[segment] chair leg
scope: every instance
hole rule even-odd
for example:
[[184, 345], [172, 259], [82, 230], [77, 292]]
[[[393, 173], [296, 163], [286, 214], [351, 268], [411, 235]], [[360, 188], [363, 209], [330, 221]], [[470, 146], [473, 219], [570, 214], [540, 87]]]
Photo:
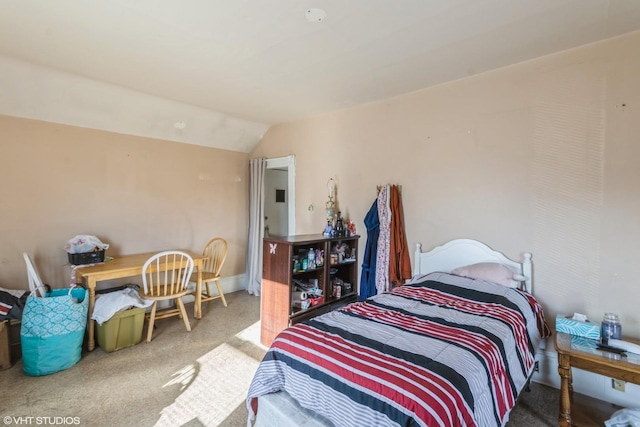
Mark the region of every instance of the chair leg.
[[151, 310], [148, 324], [147, 341], [147, 342], [151, 342], [152, 336], [154, 325], [156, 313], [157, 305], [157, 301], [154, 301], [152, 305], [152, 309]]
[[185, 307], [181, 297], [180, 298], [176, 298], [176, 304], [178, 307], [187, 330], [187, 331], [191, 331], [190, 323], [186, 313]]
[[215, 280], [215, 283], [217, 287], [220, 297], [222, 300], [224, 306], [227, 307], [227, 303], [223, 293], [220, 285], [219, 280]]

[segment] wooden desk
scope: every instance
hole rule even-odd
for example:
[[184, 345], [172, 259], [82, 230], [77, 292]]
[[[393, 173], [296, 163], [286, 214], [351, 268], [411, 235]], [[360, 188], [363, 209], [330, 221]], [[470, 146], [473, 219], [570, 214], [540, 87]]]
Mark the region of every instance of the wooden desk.
[[572, 368], [577, 368], [633, 383], [640, 384], [640, 356], [629, 353], [627, 357], [608, 352], [600, 351], [595, 348], [596, 341], [559, 332], [555, 334], [555, 347], [558, 354], [558, 371], [561, 377], [559, 426], [568, 427], [573, 425], [574, 420], [571, 413], [571, 406], [573, 401]]
[[[106, 262], [99, 264], [75, 267], [76, 283], [84, 282], [89, 292], [88, 323], [88, 350], [91, 351], [95, 348], [95, 324], [92, 318], [93, 310], [95, 303], [95, 291], [97, 282], [102, 281], [137, 276], [141, 276], [144, 263], [152, 256], [160, 251], [148, 253], [118, 256]], [[201, 302], [202, 268], [203, 262], [206, 258], [201, 254], [190, 251], [182, 250], [193, 258], [197, 274], [194, 315], [197, 319], [201, 318]]]

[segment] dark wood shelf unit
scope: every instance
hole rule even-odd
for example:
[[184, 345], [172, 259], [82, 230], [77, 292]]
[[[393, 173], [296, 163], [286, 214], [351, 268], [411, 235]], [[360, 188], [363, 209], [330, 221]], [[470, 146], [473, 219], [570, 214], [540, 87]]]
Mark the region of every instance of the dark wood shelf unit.
[[[278, 236], [265, 237], [263, 241], [263, 267], [261, 297], [261, 341], [263, 345], [269, 346], [277, 334], [290, 325], [306, 320], [357, 300], [358, 281], [358, 241], [360, 236], [338, 237], [327, 238], [317, 234], [308, 235]], [[304, 309], [293, 307], [292, 293], [298, 290], [296, 279], [306, 284], [314, 280], [318, 281], [317, 287], [322, 290], [323, 301]], [[294, 256], [307, 254], [310, 249], [323, 251], [324, 257], [322, 266], [305, 270], [294, 270]], [[348, 258], [332, 262], [331, 253], [333, 248], [340, 243], [347, 245]], [[339, 297], [334, 295], [332, 277], [351, 284], [351, 291], [341, 293]]]

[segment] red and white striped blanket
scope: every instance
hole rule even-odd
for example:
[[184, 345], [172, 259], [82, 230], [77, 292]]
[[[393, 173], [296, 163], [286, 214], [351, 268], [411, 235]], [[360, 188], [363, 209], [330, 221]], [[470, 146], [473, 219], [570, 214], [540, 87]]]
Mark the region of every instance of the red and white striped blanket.
[[492, 283], [441, 273], [431, 273], [409, 284], [290, 327], [278, 335], [257, 370], [248, 393], [247, 402], [251, 420], [258, 409], [257, 396], [284, 390], [302, 406], [325, 417], [337, 426], [373, 425], [380, 426], [503, 426], [533, 370], [535, 352], [541, 338], [550, 335], [541, 307], [532, 296], [524, 292]]

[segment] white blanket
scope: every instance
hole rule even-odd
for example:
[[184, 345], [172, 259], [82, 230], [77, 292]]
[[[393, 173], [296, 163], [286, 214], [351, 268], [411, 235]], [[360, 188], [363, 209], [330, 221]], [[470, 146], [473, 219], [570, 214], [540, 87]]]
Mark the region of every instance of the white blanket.
[[93, 312], [92, 319], [101, 325], [112, 317], [115, 313], [133, 307], [149, 307], [154, 301], [142, 299], [137, 291], [131, 288], [125, 288], [125, 289], [100, 295], [97, 296]]

